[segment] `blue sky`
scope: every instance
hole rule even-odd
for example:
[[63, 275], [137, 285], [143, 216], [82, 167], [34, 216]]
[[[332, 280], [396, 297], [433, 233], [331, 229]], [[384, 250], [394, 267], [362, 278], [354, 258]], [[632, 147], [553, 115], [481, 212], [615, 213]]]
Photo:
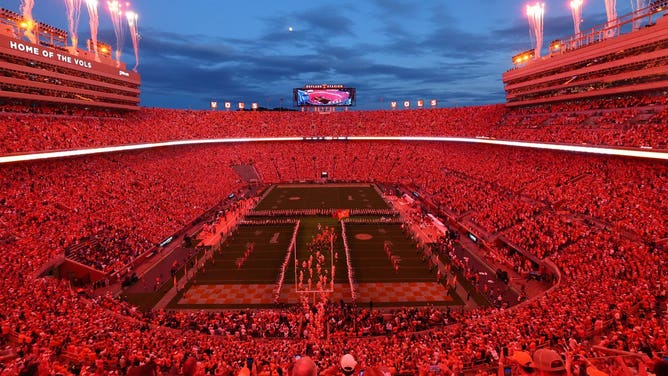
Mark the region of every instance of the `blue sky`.
[[[292, 88], [308, 83], [338, 83], [357, 88], [357, 109], [389, 108], [390, 101], [439, 99], [439, 106], [445, 107], [504, 102], [501, 74], [511, 67], [511, 56], [532, 47], [524, 7], [527, 1], [507, 0], [426, 0], [417, 2], [412, 0], [304, 1], [282, 0], [237, 1], [213, 0], [134, 0], [130, 6], [139, 13], [140, 57], [139, 72], [142, 76], [142, 105], [150, 107], [193, 108], [208, 108], [210, 100], [256, 102], [269, 107], [278, 106], [282, 97], [285, 105], [292, 104]], [[544, 51], [549, 41], [573, 34], [573, 24], [567, 0], [546, 1]], [[35, 0], [34, 19], [67, 30], [64, 0]], [[582, 31], [605, 21], [604, 0], [585, 0]], [[101, 6], [99, 39], [114, 45], [116, 41], [107, 12]], [[89, 37], [87, 12], [83, 8], [78, 38], [83, 41]], [[134, 62], [131, 41], [124, 42], [123, 60], [132, 68]], [[631, 12], [630, 0], [620, 0], [617, 5], [618, 15]], [[18, 12], [20, 0], [2, 0], [2, 7]]]

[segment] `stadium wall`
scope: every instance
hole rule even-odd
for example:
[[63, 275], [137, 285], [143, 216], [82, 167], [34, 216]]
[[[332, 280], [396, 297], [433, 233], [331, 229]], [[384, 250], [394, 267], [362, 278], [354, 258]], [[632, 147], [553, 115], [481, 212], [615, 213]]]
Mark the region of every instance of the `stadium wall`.
[[9, 98], [21, 101], [68, 104], [127, 110], [139, 109], [140, 77], [138, 73], [128, 70], [124, 63], [103, 57], [97, 62], [94, 55], [81, 49], [77, 56], [61, 49], [30, 43], [9, 35], [7, 30], [0, 30], [0, 73], [1, 98]]
[[640, 92], [658, 92], [668, 90], [668, 17], [662, 16], [654, 24], [635, 31], [572, 50], [561, 52], [555, 52], [544, 58], [530, 62], [525, 66], [510, 70], [503, 74], [507, 102], [507, 106], [511, 107], [604, 96], [629, 94]]

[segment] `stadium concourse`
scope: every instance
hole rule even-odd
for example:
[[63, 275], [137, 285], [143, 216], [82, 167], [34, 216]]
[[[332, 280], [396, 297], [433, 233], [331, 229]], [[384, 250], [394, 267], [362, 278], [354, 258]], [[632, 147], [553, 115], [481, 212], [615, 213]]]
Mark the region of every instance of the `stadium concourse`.
[[[343, 354], [350, 353], [358, 370], [381, 364], [398, 374], [425, 374], [437, 368], [442, 373], [494, 374], [506, 364], [518, 372], [524, 355], [548, 346], [563, 354], [568, 370], [584, 368], [583, 359], [588, 359], [588, 370], [618, 375], [638, 369], [640, 375], [668, 350], [666, 313], [668, 214], [668, 165], [661, 161], [469, 144], [384, 141], [311, 141], [183, 146], [1, 165], [1, 216], [0, 311], [3, 375], [38, 368], [54, 374], [125, 374], [135, 366], [145, 365], [163, 374], [236, 374], [249, 356], [258, 374], [286, 374], [296, 355], [310, 354], [324, 374], [334, 374]], [[81, 260], [105, 272], [116, 271], [217, 204], [230, 193], [247, 188], [230, 166], [252, 163], [264, 183], [319, 180], [323, 170], [332, 180], [377, 182], [401, 186], [429, 197], [444, 215], [452, 215], [470, 228], [479, 228], [491, 239], [503, 238], [539, 260], [549, 259], [560, 269], [561, 281], [552, 291], [510, 309], [486, 308], [471, 310], [406, 309], [395, 312], [395, 322], [406, 330], [372, 336], [359, 335], [354, 328], [376, 314], [364, 309], [352, 312], [335, 304], [327, 309], [337, 328], [329, 338], [304, 338], [299, 325], [323, 319], [298, 309], [221, 312], [144, 312], [112, 296], [74, 288], [66, 281], [40, 275], [43, 266], [79, 242], [95, 239], [101, 246]], [[17, 108], [7, 107], [2, 115], [2, 155], [181, 139], [275, 136], [418, 135], [484, 136], [505, 139], [614, 146], [667, 148], [666, 96], [602, 100], [510, 111], [501, 106], [412, 111], [383, 111], [336, 113], [325, 116], [299, 113], [209, 112], [145, 109], [123, 117], [62, 115], [17, 113]], [[497, 256], [522, 271], [524, 260], [499, 248]], [[425, 331], [422, 324], [435, 321], [441, 324]], [[534, 355], [534, 366], [541, 367], [541, 360]]]

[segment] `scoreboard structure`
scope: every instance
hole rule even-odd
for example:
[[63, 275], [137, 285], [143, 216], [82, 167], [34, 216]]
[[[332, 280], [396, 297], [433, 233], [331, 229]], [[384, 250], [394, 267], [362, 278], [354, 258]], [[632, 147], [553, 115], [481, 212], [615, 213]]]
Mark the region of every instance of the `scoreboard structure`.
[[345, 107], [354, 106], [356, 102], [356, 89], [339, 84], [319, 84], [315, 85], [305, 85], [301, 88], [293, 88], [293, 98], [296, 105], [300, 107]]

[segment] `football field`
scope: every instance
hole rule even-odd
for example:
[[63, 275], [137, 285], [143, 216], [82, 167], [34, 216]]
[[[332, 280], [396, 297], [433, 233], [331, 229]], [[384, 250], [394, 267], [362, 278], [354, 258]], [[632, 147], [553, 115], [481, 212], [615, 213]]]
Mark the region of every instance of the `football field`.
[[[406, 235], [397, 217], [391, 222], [380, 221], [381, 216], [365, 213], [363, 220], [351, 216], [351, 222], [345, 224], [348, 253], [345, 249], [341, 222], [332, 217], [299, 215], [291, 216], [284, 210], [327, 209], [380, 209], [386, 211], [390, 208], [374, 186], [367, 184], [349, 185], [281, 185], [270, 187], [256, 207], [257, 211], [283, 211], [280, 215], [256, 216], [238, 227], [181, 291], [167, 306], [172, 309], [223, 309], [272, 307], [278, 304], [298, 304], [302, 295], [309, 291], [328, 291], [329, 300], [351, 302], [354, 296], [359, 304], [373, 302], [374, 306], [389, 306], [450, 305], [459, 304], [459, 299], [448, 294], [444, 286], [436, 282], [435, 274], [429, 270], [417, 251], [415, 242]], [[294, 247], [289, 247], [296, 227]], [[280, 221], [292, 223], [275, 224]]]
[[292, 185], [274, 185], [255, 209], [259, 210], [298, 209], [387, 209], [388, 206], [373, 186], [369, 184], [341, 185], [342, 184], [324, 185], [290, 184]]

